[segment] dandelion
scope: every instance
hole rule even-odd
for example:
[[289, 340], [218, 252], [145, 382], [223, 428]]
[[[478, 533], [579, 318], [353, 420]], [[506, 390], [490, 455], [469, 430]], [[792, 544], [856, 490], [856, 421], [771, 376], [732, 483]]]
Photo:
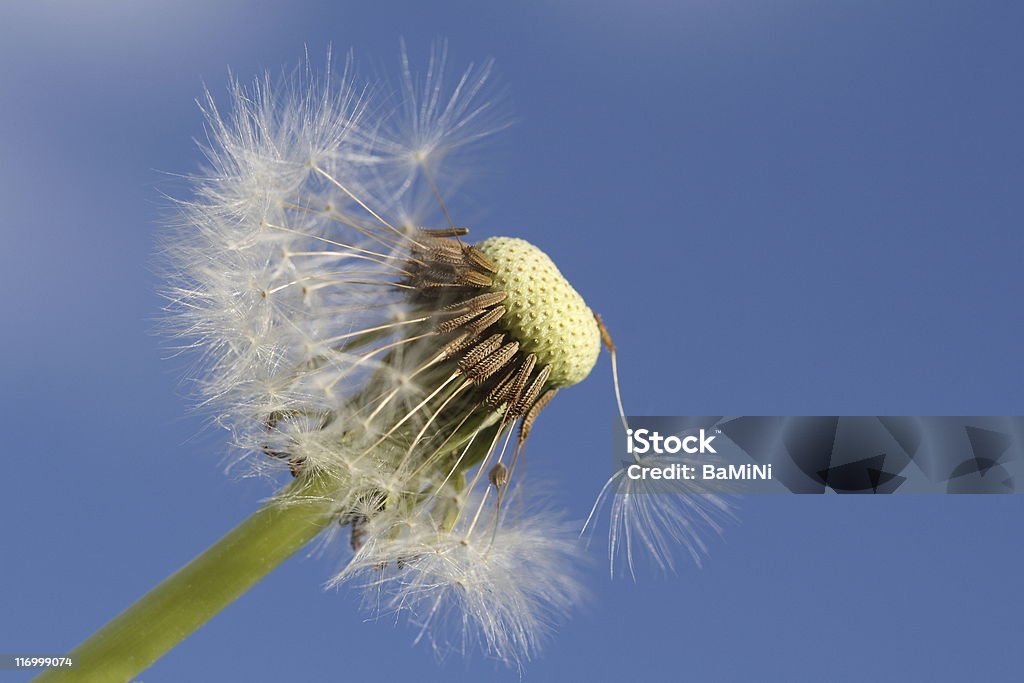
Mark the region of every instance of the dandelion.
[[223, 112], [211, 94], [200, 103], [207, 121], [206, 169], [190, 178], [194, 195], [178, 204], [176, 228], [165, 244], [173, 327], [183, 349], [199, 353], [193, 377], [203, 404], [230, 433], [241, 463], [260, 475], [283, 467], [295, 480], [262, 509], [80, 646], [75, 655], [89, 663], [90, 680], [126, 680], [160, 656], [325, 529], [346, 529], [354, 558], [329, 584], [359, 583], [384, 611], [406, 612], [440, 651], [465, 650], [477, 643], [489, 655], [516, 667], [534, 655], [553, 623], [583, 595], [573, 574], [574, 540], [553, 512], [509, 514], [508, 502], [532, 427], [559, 390], [584, 380], [602, 348], [599, 324], [584, 301], [539, 248], [519, 238], [493, 237], [472, 245], [466, 228], [454, 225], [446, 203], [451, 161], [505, 124], [490, 100], [491, 66], [484, 63], [449, 81], [444, 45], [434, 49], [427, 78], [418, 82], [403, 54], [403, 81], [397, 92], [358, 81], [349, 59], [342, 73], [317, 75], [309, 66], [279, 84], [267, 76], [246, 87], [235, 80]]
[[[168, 246], [180, 275], [172, 294], [184, 335], [198, 340], [207, 355], [199, 380], [207, 400], [221, 408], [220, 418], [259, 470], [270, 461], [283, 462], [298, 479], [332, 482], [313, 496], [328, 499], [333, 519], [348, 528], [356, 560], [335, 582], [370, 566], [376, 573], [401, 564], [393, 606], [432, 604], [428, 624], [452, 601], [481, 629], [487, 652], [512, 663], [534, 652], [544, 606], [536, 596], [573, 595], [575, 590], [543, 591], [545, 585], [571, 586], [564, 564], [543, 558], [547, 552], [569, 556], [558, 543], [539, 542], [534, 531], [502, 523], [500, 508], [534, 421], [558, 390], [586, 378], [600, 351], [600, 336], [592, 312], [542, 251], [521, 239], [497, 237], [472, 245], [461, 227], [426, 228], [418, 215], [424, 186], [447, 215], [439, 186], [447, 157], [495, 129], [486, 121], [490, 103], [481, 100], [490, 68], [466, 72], [443, 99], [443, 48], [419, 89], [405, 58], [401, 105], [396, 114], [380, 116], [383, 106], [344, 81], [340, 89], [309, 79], [279, 96], [268, 81], [253, 89], [234, 88], [230, 119], [220, 116], [211, 98], [205, 104], [212, 140], [206, 151], [212, 168], [196, 180], [198, 198], [184, 205], [186, 237]], [[299, 485], [282, 502], [306, 505], [312, 492]], [[548, 601], [564, 611], [565, 598]]]
[[[280, 84], [268, 76], [246, 86], [233, 80], [224, 111], [210, 93], [200, 104], [207, 123], [204, 171], [189, 178], [194, 193], [178, 203], [176, 228], [165, 244], [173, 333], [199, 360], [192, 375], [203, 404], [231, 434], [239, 464], [262, 476], [284, 469], [294, 480], [260, 510], [82, 644], [73, 654], [89, 665], [89, 680], [126, 680], [145, 668], [318, 535], [346, 534], [353, 557], [327, 584], [361, 586], [378, 613], [405, 613], [441, 654], [475, 648], [516, 668], [535, 655], [553, 625], [584, 596], [572, 568], [578, 552], [557, 512], [508, 504], [524, 497], [518, 472], [528, 438], [541, 412], [560, 391], [588, 377], [603, 345], [609, 348], [619, 397], [615, 350], [602, 323], [542, 250], [520, 238], [494, 237], [472, 244], [445, 204], [457, 184], [456, 162], [478, 142], [507, 125], [493, 104], [489, 62], [450, 79], [443, 44], [434, 49], [426, 77], [417, 81], [403, 51], [401, 85], [396, 89], [359, 82], [349, 58], [341, 74], [317, 74], [310, 64]], [[624, 536], [631, 568], [634, 529], [668, 523], [669, 533], [640, 531], [643, 542], [660, 558], [670, 541], [697, 539], [688, 523], [627, 493], [613, 502], [612, 555]]]

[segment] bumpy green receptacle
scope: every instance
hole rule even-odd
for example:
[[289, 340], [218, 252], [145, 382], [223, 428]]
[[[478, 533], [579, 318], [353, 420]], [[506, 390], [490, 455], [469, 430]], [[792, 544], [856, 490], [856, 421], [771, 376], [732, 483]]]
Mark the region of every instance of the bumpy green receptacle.
[[520, 342], [521, 350], [538, 355], [538, 364], [551, 366], [549, 383], [558, 388], [578, 383], [588, 376], [599, 355], [601, 342], [600, 333], [592, 312], [582, 297], [562, 275], [551, 259], [542, 251], [523, 239], [494, 236], [475, 245], [498, 266], [492, 289], [508, 293], [503, 305], [508, 309], [499, 324]]

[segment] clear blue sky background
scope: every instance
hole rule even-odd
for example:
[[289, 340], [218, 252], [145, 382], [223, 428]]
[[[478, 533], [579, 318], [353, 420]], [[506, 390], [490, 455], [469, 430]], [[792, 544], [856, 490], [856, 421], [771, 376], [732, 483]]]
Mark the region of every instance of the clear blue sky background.
[[[300, 60], [303, 49], [353, 48], [363, 63], [395, 65], [400, 35], [421, 56], [435, 37], [448, 37], [457, 61], [495, 57], [518, 125], [490, 147], [469, 220], [477, 235], [516, 234], [543, 246], [609, 323], [619, 344], [626, 405], [635, 414], [1023, 414], [1021, 341], [1024, 9], [1020, 2], [558, 1], [525, 3], [53, 1], [5, 1], [0, 9], [0, 254], [3, 456], [0, 467], [0, 652], [65, 651], [247, 515], [271, 490], [265, 481], [233, 481], [222, 475], [223, 435], [203, 430], [153, 329], [161, 311], [152, 265], [161, 190], [176, 191], [169, 173], [195, 169], [201, 120], [194, 104], [204, 82], [221, 93], [230, 67], [245, 77]], [[675, 577], [608, 581], [599, 541], [587, 579], [596, 597], [562, 628], [525, 680], [1021, 680], [1024, 495], [1008, 497], [775, 497], [748, 500], [701, 570], [687, 565]], [[356, 593], [320, 590], [336, 560], [296, 557], [141, 677], [145, 681], [518, 681], [480, 656], [438, 665], [405, 624], [367, 623]], [[530, 450], [530, 476], [550, 482], [566, 508], [581, 518], [608, 473], [608, 418], [615, 410], [606, 360], [590, 380], [565, 394], [543, 416]], [[25, 676], [0, 671], [0, 682]]]

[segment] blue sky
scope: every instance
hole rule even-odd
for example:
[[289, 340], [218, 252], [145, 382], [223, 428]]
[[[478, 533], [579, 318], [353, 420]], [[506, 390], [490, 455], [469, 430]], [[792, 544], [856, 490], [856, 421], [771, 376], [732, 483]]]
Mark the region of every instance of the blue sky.
[[[229, 68], [244, 78], [327, 50], [352, 50], [364, 65], [393, 67], [402, 36], [414, 57], [445, 36], [456, 64], [493, 56], [517, 124], [486, 149], [465, 221], [479, 237], [510, 233], [541, 245], [608, 323], [617, 341], [627, 408], [634, 414], [1024, 414], [1020, 363], [1024, 98], [1020, 86], [1024, 6], [1010, 2], [537, 2], [531, 3], [165, 2], [13, 0], [0, 7], [0, 282], [4, 296], [0, 359], [6, 455], [0, 464], [0, 652], [65, 651], [243, 518], [272, 490], [265, 482], [223, 476], [224, 437], [194, 413], [156, 326], [161, 313], [153, 264], [158, 222], [180, 184], [169, 174], [196, 169], [201, 119], [194, 102], [204, 84], [222, 93]], [[677, 576], [609, 581], [598, 539], [587, 578], [593, 595], [526, 672], [526, 680], [1008, 680], [1020, 678], [1024, 497], [899, 497], [868, 499], [830, 496], [750, 498], [700, 569], [684, 564]], [[355, 592], [321, 590], [339, 558], [295, 558], [142, 676], [145, 682], [196, 680], [518, 680], [480, 656], [438, 664], [404, 624], [368, 623]], [[545, 412], [532, 438], [529, 475], [549, 485], [572, 516], [583, 517], [608, 472], [608, 420], [615, 409], [606, 359], [585, 384], [565, 393]]]

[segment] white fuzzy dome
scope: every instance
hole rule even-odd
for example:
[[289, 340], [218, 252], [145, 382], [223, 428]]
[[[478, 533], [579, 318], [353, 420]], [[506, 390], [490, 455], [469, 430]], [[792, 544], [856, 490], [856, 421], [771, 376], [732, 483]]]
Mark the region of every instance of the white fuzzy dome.
[[520, 343], [520, 350], [538, 355], [538, 365], [548, 365], [551, 369], [549, 383], [557, 388], [572, 385], [586, 379], [595, 364], [601, 347], [600, 333], [593, 314], [582, 297], [562, 275], [551, 259], [541, 250], [523, 239], [494, 236], [475, 245], [497, 265], [492, 290], [507, 292], [507, 299], [502, 303], [508, 310], [499, 323]]

